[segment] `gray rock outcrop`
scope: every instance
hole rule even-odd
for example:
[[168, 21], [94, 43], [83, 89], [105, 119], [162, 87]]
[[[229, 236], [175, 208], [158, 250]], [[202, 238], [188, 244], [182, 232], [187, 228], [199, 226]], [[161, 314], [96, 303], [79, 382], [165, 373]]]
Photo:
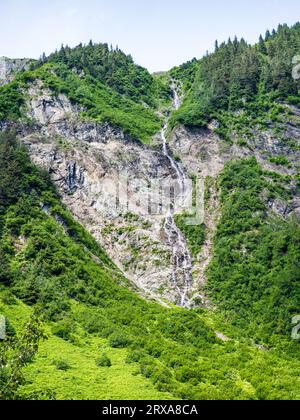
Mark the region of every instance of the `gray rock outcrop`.
[[24, 58], [26, 59], [11, 59], [4, 57], [0, 57], [0, 86], [2, 86], [12, 81], [14, 77], [15, 72], [28, 68], [29, 63], [31, 60]]

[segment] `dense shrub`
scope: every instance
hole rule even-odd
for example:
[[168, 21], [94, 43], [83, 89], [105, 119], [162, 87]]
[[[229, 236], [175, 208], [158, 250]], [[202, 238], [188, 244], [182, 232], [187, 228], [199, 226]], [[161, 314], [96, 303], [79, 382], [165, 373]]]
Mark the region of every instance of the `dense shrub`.
[[53, 325], [52, 331], [54, 335], [67, 341], [71, 341], [74, 333], [76, 332], [76, 326], [72, 320], [68, 319], [64, 319], [64, 320], [57, 322], [54, 327]]
[[55, 366], [57, 370], [66, 371], [70, 370], [71, 368], [71, 366], [68, 361], [67, 361], [63, 359], [57, 359], [59, 360], [55, 360], [51, 363]]
[[201, 250], [201, 248], [205, 241], [205, 229], [206, 229], [204, 224], [198, 225], [189, 225], [187, 222], [189, 217], [185, 215], [175, 215], [175, 221], [177, 226], [184, 235], [187, 240], [190, 251], [192, 255], [195, 259]]
[[23, 95], [22, 95], [20, 87], [16, 81], [4, 86], [0, 86], [0, 123], [9, 120], [15, 120], [21, 117], [21, 106], [23, 105], [24, 101]]
[[118, 333], [118, 332], [112, 334], [109, 339], [109, 345], [113, 348], [124, 348], [128, 347], [131, 343], [132, 341], [130, 337], [129, 337], [124, 333]]
[[96, 365], [99, 367], [111, 367], [112, 365], [112, 363], [109, 357], [105, 354], [103, 354], [100, 358], [96, 360]]

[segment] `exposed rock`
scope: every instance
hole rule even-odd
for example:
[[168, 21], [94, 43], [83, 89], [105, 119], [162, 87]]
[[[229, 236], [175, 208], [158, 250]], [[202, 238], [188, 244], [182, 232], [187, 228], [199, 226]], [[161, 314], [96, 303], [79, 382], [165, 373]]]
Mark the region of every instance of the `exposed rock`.
[[220, 127], [220, 123], [216, 120], [213, 120], [209, 123], [208, 128], [208, 129], [212, 131], [219, 128]]
[[230, 341], [230, 338], [227, 337], [223, 334], [219, 332], [215, 332], [216, 337], [220, 339], [221, 341], [226, 342]]
[[179, 293], [172, 281], [172, 263], [171, 259], [172, 249], [163, 234], [165, 215], [161, 207], [170, 200], [170, 189], [161, 189], [162, 197], [152, 197], [151, 187], [159, 181], [173, 182], [174, 171], [167, 157], [159, 150], [155, 150], [131, 139], [118, 129], [105, 124], [83, 121], [79, 117], [80, 108], [76, 107], [63, 95], [55, 97], [39, 83], [35, 83], [29, 90], [28, 113], [32, 120], [32, 125], [19, 128], [19, 134], [24, 143], [28, 145], [31, 156], [34, 162], [46, 168], [59, 189], [64, 202], [75, 216], [92, 234], [105, 249], [116, 264], [130, 280], [153, 297], [176, 303], [180, 301]]
[[[84, 176], [85, 169], [81, 168], [77, 169], [77, 164], [78, 163], [70, 161], [72, 162], [68, 162], [66, 170], [67, 174], [65, 178], [64, 179], [65, 186], [66, 188], [66, 192], [73, 193], [78, 189], [76, 188], [82, 188], [84, 184], [85, 177]], [[62, 163], [62, 161], [61, 161], [57, 163]]]
[[286, 217], [288, 209], [287, 203], [285, 201], [278, 199], [272, 199], [268, 201], [268, 206], [272, 211], [274, 213], [284, 218]]
[[28, 67], [28, 65], [31, 60], [27, 59], [11, 59], [4, 57], [0, 57], [0, 86], [4, 85], [12, 81], [14, 77], [14, 73], [21, 70], [29, 68]]
[[[171, 226], [166, 235], [166, 205], [170, 202], [171, 188], [160, 188], [158, 195], [152, 195], [154, 185], [163, 180], [170, 186], [177, 175], [175, 161], [171, 156], [176, 156], [181, 162], [177, 169], [187, 174], [205, 179], [210, 176], [215, 181], [229, 159], [255, 156], [265, 169], [285, 175], [295, 174], [299, 168], [300, 156], [297, 147], [300, 143], [300, 130], [297, 125], [287, 125], [286, 130], [279, 138], [270, 130], [254, 132], [253, 140], [249, 140], [248, 147], [224, 142], [214, 131], [218, 127], [217, 122], [212, 122], [209, 129], [189, 129], [182, 127], [176, 129], [165, 146], [170, 152], [169, 158], [161, 146], [161, 138], [156, 138], [156, 147], [152, 148], [132, 139], [117, 127], [80, 119], [81, 108], [72, 104], [65, 95], [53, 96], [50, 91], [44, 88], [42, 82], [35, 82], [30, 88], [27, 102], [28, 116], [32, 119], [32, 124], [16, 126], [19, 136], [28, 147], [33, 161], [48, 170], [59, 189], [64, 202], [74, 215], [106, 250], [114, 262], [135, 285], [153, 298], [178, 304], [182, 299], [182, 291], [174, 281], [174, 260], [178, 268], [191, 269], [184, 266], [184, 254], [174, 247], [175, 229]], [[206, 240], [192, 268], [187, 291], [191, 306], [203, 306], [210, 307], [211, 303], [205, 296], [206, 270], [212, 258], [213, 240], [220, 215], [218, 189], [214, 181], [210, 185], [210, 197], [206, 205], [203, 221], [206, 227]], [[296, 184], [292, 186], [293, 198], [289, 201], [265, 198], [269, 210], [286, 218], [294, 216], [300, 217], [300, 200]], [[282, 155], [288, 157], [290, 165], [285, 167], [271, 163], [269, 157]], [[40, 204], [45, 212], [51, 211]]]

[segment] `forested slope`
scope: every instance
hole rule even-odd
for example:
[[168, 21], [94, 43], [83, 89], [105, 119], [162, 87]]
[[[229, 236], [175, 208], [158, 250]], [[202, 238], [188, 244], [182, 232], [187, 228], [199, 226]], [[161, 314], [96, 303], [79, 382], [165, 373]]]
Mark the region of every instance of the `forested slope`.
[[188, 63], [189, 72], [195, 73], [191, 80], [184, 66], [179, 72], [179, 78], [182, 78], [192, 85], [187, 94], [181, 108], [173, 115], [173, 125], [180, 123], [191, 126], [205, 126], [214, 118], [220, 122], [219, 134], [228, 135], [234, 130], [238, 130], [240, 124], [255, 124], [260, 117], [262, 123], [273, 111], [273, 117], [276, 117], [276, 109], [281, 101], [299, 106], [299, 82], [293, 78], [294, 58], [298, 55], [300, 47], [300, 24], [298, 23], [292, 27], [281, 25], [270, 34], [269, 30], [264, 37], [261, 36], [259, 41], [255, 46], [250, 45], [243, 39], [239, 40], [236, 38], [220, 44], [216, 43], [215, 51], [199, 60], [196, 73], [194, 63]]
[[[207, 292], [211, 298], [226, 315], [248, 334], [266, 343], [282, 334], [290, 335], [291, 318], [300, 312], [300, 280], [299, 215], [292, 212], [299, 204], [299, 126], [298, 113], [300, 84], [294, 73], [295, 60], [300, 48], [300, 23], [293, 26], [279, 25], [278, 30], [269, 31], [253, 46], [236, 38], [220, 45], [216, 42], [215, 51], [199, 60], [194, 60], [172, 70], [171, 74], [182, 84], [186, 92], [182, 105], [171, 117], [172, 126], [184, 125], [191, 132], [198, 132], [199, 140], [215, 138], [218, 143], [219, 153], [226, 164], [217, 181], [220, 215], [213, 244], [212, 261], [207, 271]], [[199, 162], [211, 151], [203, 144]], [[276, 201], [282, 210], [272, 211], [272, 205]]]

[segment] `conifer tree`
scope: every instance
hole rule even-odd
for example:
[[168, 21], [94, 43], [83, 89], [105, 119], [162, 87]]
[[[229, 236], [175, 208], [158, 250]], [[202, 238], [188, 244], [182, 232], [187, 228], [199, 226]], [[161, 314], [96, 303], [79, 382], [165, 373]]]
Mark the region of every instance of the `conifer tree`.
[[271, 38], [271, 34], [269, 30], [267, 30], [265, 36], [265, 41], [267, 41]]
[[267, 54], [267, 50], [264, 39], [263, 38], [261, 34], [259, 38], [258, 51], [263, 54]]

